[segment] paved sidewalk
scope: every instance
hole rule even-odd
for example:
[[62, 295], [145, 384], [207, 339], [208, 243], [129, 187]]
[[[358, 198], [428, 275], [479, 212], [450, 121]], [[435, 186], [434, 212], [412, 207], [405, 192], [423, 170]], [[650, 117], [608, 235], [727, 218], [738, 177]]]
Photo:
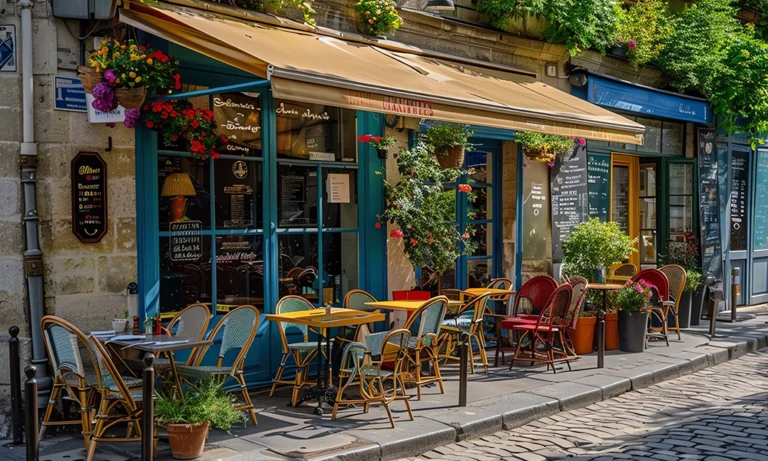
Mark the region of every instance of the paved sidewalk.
[[674, 461], [684, 459], [718, 461], [747, 460], [768, 460], [768, 352], [758, 352], [693, 374], [630, 393], [580, 409], [545, 417], [510, 431], [501, 431], [489, 436], [447, 445], [406, 461], [427, 460], [522, 460], [529, 461], [571, 458], [600, 461], [617, 459]]
[[[653, 342], [645, 353], [631, 354], [614, 351], [607, 353], [605, 369], [597, 369], [595, 353], [573, 363], [573, 372], [561, 367], [556, 374], [541, 367], [516, 366], [511, 372], [505, 366], [492, 369], [489, 376], [479, 373], [469, 378], [468, 407], [458, 408], [458, 380], [456, 367], [445, 367], [446, 392], [443, 396], [434, 388], [424, 390], [421, 401], [411, 401], [416, 421], [410, 422], [401, 402], [392, 405], [397, 428], [390, 429], [384, 408], [372, 408], [367, 416], [359, 409], [342, 409], [337, 421], [315, 416], [309, 404], [295, 408], [287, 407], [291, 391], [285, 387], [270, 398], [267, 390], [255, 391], [252, 395], [259, 412], [259, 425], [232, 429], [232, 435], [212, 430], [203, 461], [219, 460], [236, 461], [271, 459], [289, 459], [389, 460], [418, 455], [449, 444], [516, 428], [535, 420], [582, 408], [633, 390], [638, 390], [716, 365], [766, 347], [768, 339], [768, 315], [757, 315], [754, 319], [734, 324], [718, 323], [718, 333], [724, 336], [711, 341], [701, 333], [708, 327], [704, 325], [683, 334], [682, 340], [672, 339], [669, 347]], [[75, 461], [84, 459], [81, 438], [72, 436], [60, 436], [44, 440], [41, 445], [41, 461]], [[123, 461], [139, 459], [139, 444], [116, 444], [105, 444], [99, 450], [95, 461]], [[24, 460], [23, 447], [12, 449], [0, 447], [0, 460]], [[167, 444], [161, 442], [159, 461], [171, 460]]]

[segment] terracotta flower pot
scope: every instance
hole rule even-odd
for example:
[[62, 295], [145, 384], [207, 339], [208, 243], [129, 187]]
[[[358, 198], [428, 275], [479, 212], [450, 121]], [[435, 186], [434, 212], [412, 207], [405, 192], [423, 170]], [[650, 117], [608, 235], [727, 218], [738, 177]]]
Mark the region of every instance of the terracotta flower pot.
[[146, 87], [140, 87], [136, 88], [119, 88], [115, 89], [115, 95], [119, 103], [123, 108], [128, 109], [137, 108], [141, 107], [145, 100], [147, 95]]
[[169, 443], [171, 447], [172, 456], [177, 459], [192, 459], [200, 457], [202, 455], [209, 428], [209, 422], [198, 424], [170, 424], [166, 427], [168, 434]]
[[619, 349], [619, 340], [618, 313], [606, 313], [605, 316], [606, 333], [605, 340], [605, 350], [615, 350]]
[[591, 316], [589, 317], [580, 317], [577, 321], [575, 330], [568, 332], [574, 347], [575, 354], [582, 355], [592, 353], [596, 320], [596, 316]]
[[460, 145], [457, 146], [435, 149], [434, 153], [438, 164], [444, 169], [453, 168], [460, 168], [464, 165], [465, 146]]

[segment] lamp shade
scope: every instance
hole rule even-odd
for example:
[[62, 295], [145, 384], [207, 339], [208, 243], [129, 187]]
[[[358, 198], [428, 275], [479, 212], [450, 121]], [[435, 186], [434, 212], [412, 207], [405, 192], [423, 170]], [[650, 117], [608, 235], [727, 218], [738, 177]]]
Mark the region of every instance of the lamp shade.
[[196, 192], [194, 187], [188, 174], [184, 173], [172, 173], [165, 179], [161, 193], [161, 196], [166, 197], [189, 196], [195, 196]]
[[452, 0], [429, 0], [425, 8], [427, 10], [438, 10], [436, 11], [444, 10], [442, 11], [448, 10], [452, 11], [455, 10], [455, 6]]

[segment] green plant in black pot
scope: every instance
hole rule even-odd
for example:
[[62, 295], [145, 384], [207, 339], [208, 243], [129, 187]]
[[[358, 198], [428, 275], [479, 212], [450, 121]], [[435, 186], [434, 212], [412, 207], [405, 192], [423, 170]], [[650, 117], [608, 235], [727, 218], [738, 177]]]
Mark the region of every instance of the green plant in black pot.
[[178, 459], [191, 459], [201, 456], [210, 426], [227, 431], [236, 423], [243, 421], [243, 414], [233, 408], [231, 399], [223, 389], [223, 380], [208, 376], [197, 383], [197, 389], [186, 389], [183, 399], [166, 396], [159, 398], [155, 404], [155, 417], [157, 425], [166, 427], [173, 456]]
[[644, 350], [646, 334], [648, 325], [648, 313], [646, 308], [653, 295], [654, 287], [642, 280], [636, 282], [628, 281], [622, 289], [616, 294], [616, 303], [619, 309], [619, 348], [626, 352], [640, 352]]

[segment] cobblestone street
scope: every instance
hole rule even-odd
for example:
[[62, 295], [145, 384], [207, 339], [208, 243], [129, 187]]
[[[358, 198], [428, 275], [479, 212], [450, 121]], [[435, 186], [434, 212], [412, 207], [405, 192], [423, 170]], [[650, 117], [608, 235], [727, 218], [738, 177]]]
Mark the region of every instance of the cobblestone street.
[[748, 459], [768, 461], [768, 352], [760, 352], [638, 391], [633, 391], [582, 409], [560, 413], [528, 424], [511, 431], [501, 431], [493, 435], [443, 446], [411, 460], [439, 459], [444, 460], [473, 460], [520, 459], [529, 461], [551, 459], [605, 460], [620, 459], [673, 461], [683, 459], [700, 459], [710, 461], [722, 461]]

